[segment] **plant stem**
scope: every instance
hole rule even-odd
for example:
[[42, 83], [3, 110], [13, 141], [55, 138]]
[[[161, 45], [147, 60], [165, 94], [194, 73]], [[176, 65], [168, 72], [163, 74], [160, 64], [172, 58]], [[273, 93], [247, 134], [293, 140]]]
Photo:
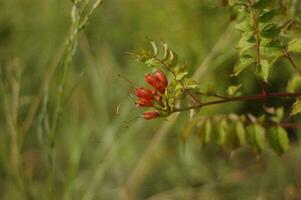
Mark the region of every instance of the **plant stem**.
[[66, 86], [68, 75], [73, 58], [75, 52], [77, 48], [77, 42], [79, 33], [84, 29], [89, 20], [89, 19], [95, 10], [102, 2], [102, 0], [95, 0], [95, 1], [87, 15], [84, 17], [79, 9], [76, 1], [72, 1], [73, 5], [71, 13], [71, 21], [72, 21], [70, 29], [69, 37], [67, 41], [66, 48], [66, 52], [63, 61], [63, 67], [62, 78], [59, 87], [57, 97], [57, 102], [55, 108], [55, 112], [53, 116], [52, 123], [49, 134], [48, 133], [49, 145], [48, 157], [49, 171], [48, 179], [49, 183], [49, 200], [55, 199], [55, 151], [57, 130], [58, 124], [60, 120], [65, 101], [64, 99], [64, 95], [66, 91]]
[[301, 96], [301, 92], [296, 92], [298, 93], [270, 93], [263, 95], [265, 94], [259, 94], [247, 96], [231, 97], [227, 99], [212, 101], [205, 102], [195, 106], [191, 106], [182, 108], [178, 108], [173, 111], [173, 113], [176, 112], [188, 111], [189, 110], [203, 107], [211, 105], [220, 104], [229, 102], [240, 101], [248, 101], [252, 100], [256, 101], [259, 100], [263, 100], [271, 98], [280, 97], [297, 97]]
[[248, 0], [249, 6], [251, 11], [253, 23], [255, 31], [256, 41], [256, 61], [257, 65], [259, 65], [261, 61], [260, 60], [260, 44], [261, 42], [260, 37], [259, 30], [256, 17], [256, 13], [250, 0]]
[[284, 56], [290, 63], [299, 75], [301, 76], [301, 70], [299, 70], [296, 64], [290, 55], [287, 50], [283, 50], [283, 54]]
[[265, 126], [269, 127], [282, 126], [280, 127], [291, 129], [301, 128], [301, 124], [291, 123], [281, 123], [277, 124], [268, 124]]
[[[260, 46], [261, 42], [260, 35], [258, 26], [256, 12], [253, 7], [251, 0], [248, 0], [248, 2], [251, 12], [253, 24], [255, 30], [256, 46], [256, 63], [257, 67], [259, 64], [260, 66], [261, 60]], [[260, 86], [261, 84], [262, 92], [265, 96], [267, 92], [266, 93], [265, 85], [263, 81], [261, 81]]]

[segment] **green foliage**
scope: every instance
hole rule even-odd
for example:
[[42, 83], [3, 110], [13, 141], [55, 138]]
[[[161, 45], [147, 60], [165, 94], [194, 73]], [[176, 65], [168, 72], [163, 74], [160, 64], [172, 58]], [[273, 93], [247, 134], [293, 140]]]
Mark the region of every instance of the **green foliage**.
[[297, 38], [293, 39], [289, 42], [288, 47], [288, 51], [291, 52], [301, 53], [301, 38]]
[[293, 104], [290, 115], [293, 116], [291, 115], [296, 115], [301, 113], [301, 100], [299, 97], [294, 104]]
[[266, 114], [258, 118], [249, 114], [239, 116], [235, 114], [225, 115], [218, 115], [211, 117], [200, 117], [198, 116], [190, 120], [182, 132], [182, 137], [184, 142], [187, 142], [193, 131], [198, 135], [202, 145], [215, 144], [227, 149], [232, 150], [242, 147], [248, 146], [252, 149], [254, 153], [259, 154], [267, 147], [267, 140], [270, 146], [277, 154], [281, 154], [287, 151], [289, 147], [289, 141], [286, 130], [280, 126], [283, 116], [283, 108], [266, 108]]
[[[299, 199], [299, 186], [292, 179], [300, 180], [300, 148], [297, 141], [299, 133], [300, 115], [289, 116], [289, 105], [295, 97], [267, 97], [277, 92], [283, 93], [286, 86], [289, 92], [300, 93], [300, 77], [293, 75], [290, 64], [282, 55], [286, 48], [299, 69], [300, 65], [299, 45], [301, 13], [300, 0], [289, 0], [268, 4], [253, 0], [260, 35], [260, 62], [257, 61], [257, 44], [253, 18], [247, 0], [229, 0], [229, 7], [224, 7], [227, 1], [197, 0], [149, 1], [133, 0], [127, 1], [117, 0], [107, 1], [92, 14], [98, 0], [42, 0], [22, 1], [0, 0], [0, 7], [0, 172], [0, 199], [34, 200], [59, 199], [68, 200], [79, 199], [87, 200], [98, 199], [276, 199], [280, 198]], [[169, 86], [162, 98], [162, 104], [154, 103], [162, 118], [151, 122], [138, 119], [141, 115], [132, 101], [133, 87], [143, 82], [143, 75], [159, 68], [168, 76]], [[250, 144], [247, 127], [255, 124], [265, 128], [265, 139], [264, 156], [256, 162], [249, 149], [258, 152], [258, 144]], [[137, 63], [130, 62], [127, 52], [140, 46], [146, 36], [158, 39], [162, 36], [170, 44], [150, 42], [150, 48], [136, 54], [149, 68], [137, 67]], [[239, 77], [229, 78], [231, 67], [248, 56], [251, 63], [239, 70]], [[262, 29], [272, 23], [280, 29], [279, 35], [272, 38], [261, 36]], [[253, 79], [253, 71], [270, 82], [265, 87], [267, 98], [263, 97], [258, 81]], [[278, 154], [286, 151], [286, 136], [283, 130], [290, 134], [291, 149], [283, 158], [269, 152], [269, 146]], [[231, 103], [227, 100], [259, 94], [260, 99], [236, 100]], [[183, 132], [184, 153], [178, 135], [188, 120]], [[201, 104], [225, 101], [229, 103], [209, 106], [200, 106]], [[269, 62], [269, 68], [259, 68], [264, 59]], [[172, 111], [182, 113], [168, 117]], [[54, 129], [54, 124], [55, 115], [59, 116]], [[239, 24], [235, 30], [232, 23]], [[273, 108], [282, 105], [285, 109]], [[272, 139], [268, 139], [272, 128]], [[50, 137], [51, 128], [55, 133]], [[238, 53], [234, 54], [235, 45]], [[170, 66], [171, 72], [164, 65]], [[272, 106], [267, 108], [261, 104]], [[245, 113], [253, 113], [253, 117]], [[265, 34], [271, 34], [268, 29]], [[241, 34], [239, 38], [237, 29]]]
[[287, 151], [289, 147], [289, 141], [288, 136], [286, 130], [281, 127], [273, 127], [268, 129], [267, 136], [269, 140], [270, 146], [279, 154], [281, 154]]
[[239, 92], [239, 88], [240, 89], [242, 85], [240, 84], [238, 85], [233, 85], [228, 87], [227, 91], [229, 96], [232, 96]]
[[246, 127], [246, 137], [249, 144], [251, 146], [255, 153], [261, 153], [265, 146], [265, 130], [260, 124], [254, 123], [256, 124], [252, 124]]
[[287, 89], [285, 89], [289, 92], [294, 92], [301, 91], [301, 77], [298, 75], [294, 75], [289, 81], [287, 85]]
[[256, 70], [256, 74], [264, 80], [262, 81], [268, 82], [268, 80], [270, 64], [267, 60], [261, 60], [260, 64], [257, 66]]
[[241, 37], [238, 44], [239, 60], [234, 67], [233, 76], [238, 76], [242, 70], [254, 63], [256, 67], [255, 73], [265, 82], [268, 82], [271, 65], [280, 58], [285, 47], [284, 42], [279, 40], [281, 31], [280, 17], [281, 13], [275, 3], [275, 1], [265, 0], [260, 0], [255, 2], [249, 1], [233, 1], [232, 4], [238, 11], [239, 15], [236, 27], [241, 33]]
[[243, 55], [239, 58], [239, 62], [234, 66], [233, 74], [231, 75], [235, 76], [239, 75], [244, 69], [253, 63], [254, 63], [254, 58], [253, 60], [252, 56], [248, 55]]

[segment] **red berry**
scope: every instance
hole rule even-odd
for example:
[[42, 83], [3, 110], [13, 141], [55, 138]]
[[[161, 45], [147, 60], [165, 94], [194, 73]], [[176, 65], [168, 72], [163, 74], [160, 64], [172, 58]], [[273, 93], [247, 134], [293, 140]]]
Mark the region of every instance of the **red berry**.
[[165, 74], [158, 70], [155, 72], [155, 78], [166, 87], [167, 87], [168, 83], [168, 81], [165, 75]]
[[152, 99], [142, 98], [144, 97], [137, 99], [136, 104], [138, 105], [136, 106], [145, 107], [152, 107], [153, 106]]
[[153, 74], [147, 74], [145, 77], [145, 81], [150, 84], [153, 88], [161, 93], [164, 93], [167, 87], [168, 83], [166, 76], [160, 71], [158, 70]]
[[160, 116], [160, 114], [156, 111], [146, 111], [148, 112], [144, 112], [143, 117], [144, 115], [144, 119], [150, 120], [148, 119], [154, 119]]
[[157, 81], [155, 77], [151, 74], [146, 74], [144, 80], [145, 78], [145, 81], [149, 84], [154, 87], [154, 86]]
[[136, 91], [136, 96], [140, 98], [152, 99], [154, 98], [154, 94], [152, 90], [146, 88], [140, 87], [141, 88], [136, 88], [135, 93]]

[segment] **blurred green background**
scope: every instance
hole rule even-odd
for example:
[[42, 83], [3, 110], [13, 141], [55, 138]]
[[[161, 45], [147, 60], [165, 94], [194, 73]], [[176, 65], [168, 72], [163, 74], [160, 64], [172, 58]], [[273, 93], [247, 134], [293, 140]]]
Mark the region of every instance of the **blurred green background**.
[[[86, 30], [79, 35], [78, 47], [68, 75], [67, 90], [71, 95], [63, 110], [57, 133], [55, 150], [56, 154], [55, 171], [55, 199], [73, 200], [112, 199], [146, 199], [150, 200], [203, 199], [240, 200], [301, 199], [301, 148], [294, 144], [284, 156], [279, 156], [268, 150], [258, 158], [248, 149], [241, 149], [231, 153], [214, 146], [209, 146], [202, 149], [194, 136], [184, 145], [181, 140], [181, 135], [190, 113], [183, 113], [174, 121], [175, 115], [169, 118], [150, 121], [135, 118], [143, 112], [136, 108], [128, 92], [130, 86], [120, 75], [132, 81], [135, 86], [144, 85], [143, 75], [151, 70], [142, 64], [134, 62], [127, 53], [147, 46], [147, 37], [158, 41], [163, 39], [178, 53], [180, 60], [187, 64], [192, 75], [197, 71], [197, 81], [205, 88], [210, 84], [223, 93], [229, 84], [243, 83], [243, 91], [249, 94], [258, 90], [258, 83], [245, 72], [235, 80], [229, 76], [237, 59], [235, 45], [240, 36], [230, 21], [231, 13], [229, 8], [223, 6], [223, 1], [201, 0], [151, 0], [106, 0], [94, 13]], [[55, 96], [58, 89], [62, 71], [59, 59], [68, 33], [70, 22], [71, 1], [63, 0], [0, 0], [0, 64], [3, 71], [19, 78], [18, 83], [11, 82], [12, 87], [0, 89], [0, 200], [48, 199], [49, 177], [47, 136], [43, 130], [42, 114], [46, 112], [51, 116], [54, 111]], [[40, 106], [26, 135], [19, 152], [14, 152], [13, 138], [17, 135], [30, 110], [30, 106], [41, 89], [42, 83], [48, 78], [53, 65], [58, 66], [43, 97], [48, 100], [47, 106]], [[202, 111], [202, 115], [251, 112], [255, 114], [262, 110], [260, 104], [248, 102], [214, 106]], [[277, 66], [271, 80], [272, 90], [280, 90], [284, 88], [292, 70], [285, 62], [278, 62]], [[16, 119], [13, 127], [10, 121], [11, 117]], [[16, 162], [19, 162], [20, 170], [15, 169]], [[298, 132], [291, 130], [290, 134], [294, 136]], [[15, 105], [17, 99], [17, 110], [13, 110]]]

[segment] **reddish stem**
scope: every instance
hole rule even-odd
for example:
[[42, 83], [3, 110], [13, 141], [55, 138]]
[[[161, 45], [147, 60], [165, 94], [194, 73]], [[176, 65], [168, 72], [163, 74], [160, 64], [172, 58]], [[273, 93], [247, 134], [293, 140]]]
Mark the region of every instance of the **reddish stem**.
[[252, 100], [256, 101], [259, 100], [263, 100], [276, 97], [297, 97], [301, 96], [301, 92], [296, 92], [298, 93], [270, 93], [263, 95], [265, 94], [258, 94], [254, 95], [246, 96], [230, 97], [227, 99], [218, 100], [205, 102], [197, 105], [188, 107], [175, 109], [173, 112], [178, 112], [185, 111], [211, 105], [220, 104], [229, 102], [240, 101], [248, 101]]

